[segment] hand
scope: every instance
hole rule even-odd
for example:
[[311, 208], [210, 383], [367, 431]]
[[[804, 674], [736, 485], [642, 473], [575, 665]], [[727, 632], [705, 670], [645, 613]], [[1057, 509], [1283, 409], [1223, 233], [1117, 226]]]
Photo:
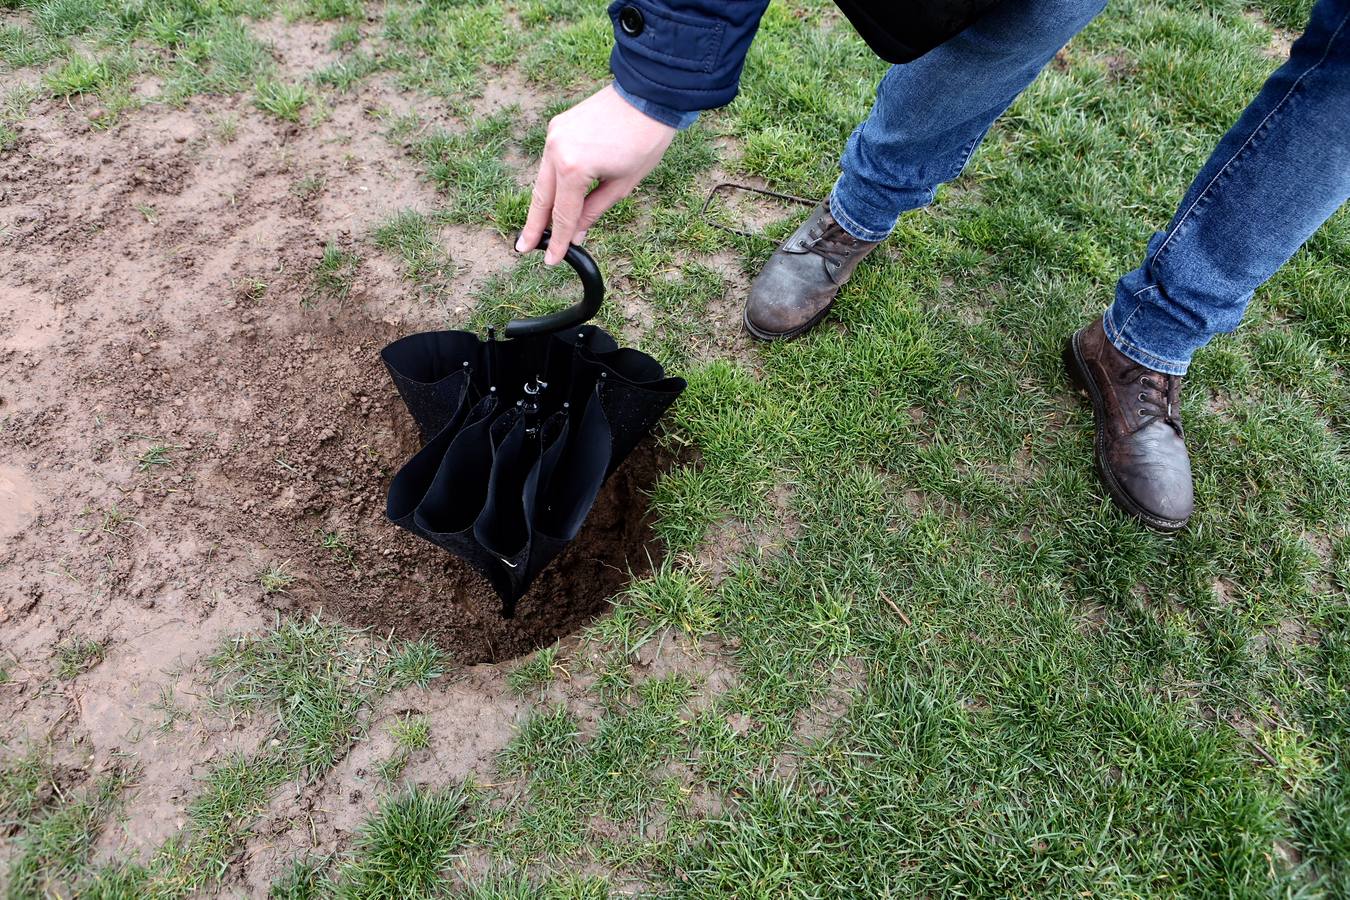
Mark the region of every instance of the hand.
[[552, 232], [544, 263], [553, 266], [562, 260], [570, 243], [581, 243], [587, 230], [603, 213], [634, 189], [643, 177], [656, 167], [677, 131], [639, 111], [620, 96], [610, 85], [551, 120], [526, 222], [515, 248], [519, 253], [534, 249], [551, 221]]

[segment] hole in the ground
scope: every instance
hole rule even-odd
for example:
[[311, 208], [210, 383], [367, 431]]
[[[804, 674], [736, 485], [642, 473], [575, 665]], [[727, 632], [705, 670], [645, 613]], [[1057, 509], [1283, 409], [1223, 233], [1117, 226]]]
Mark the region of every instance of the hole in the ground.
[[594, 620], [633, 574], [640, 577], [661, 561], [664, 551], [652, 532], [647, 501], [657, 478], [676, 461], [647, 438], [605, 485], [578, 539], [541, 574], [511, 620], [502, 619], [500, 600], [483, 579], [463, 561], [391, 524], [384, 515], [385, 496], [392, 475], [420, 446], [416, 429], [379, 359], [379, 349], [399, 335], [394, 327], [369, 320], [359, 308], [337, 308], [327, 316], [301, 309], [262, 323], [253, 340], [214, 344], [217, 382], [228, 372], [232, 407], [202, 409], [201, 428], [212, 428], [213, 465], [202, 466], [198, 493], [213, 500], [209, 505], [181, 509], [224, 544], [241, 539], [256, 573], [278, 565], [287, 577], [281, 590], [254, 583], [262, 604], [290, 614], [318, 613], [403, 639], [429, 638], [462, 663], [508, 660], [548, 644]]
[[[663, 559], [664, 549], [652, 530], [648, 502], [657, 479], [675, 460], [647, 438], [605, 484], [578, 538], [541, 573], [519, 604], [513, 620], [501, 617], [501, 601], [485, 580], [464, 562], [430, 545], [416, 554], [421, 559], [428, 553], [442, 557], [436, 570], [416, 592], [400, 592], [398, 596], [360, 595], [342, 599], [340, 606], [327, 608], [351, 623], [407, 638], [427, 637], [465, 663], [503, 661], [531, 652], [581, 628], [606, 610], [610, 599], [634, 577], [642, 577]], [[424, 545], [414, 536], [398, 530], [398, 540]]]

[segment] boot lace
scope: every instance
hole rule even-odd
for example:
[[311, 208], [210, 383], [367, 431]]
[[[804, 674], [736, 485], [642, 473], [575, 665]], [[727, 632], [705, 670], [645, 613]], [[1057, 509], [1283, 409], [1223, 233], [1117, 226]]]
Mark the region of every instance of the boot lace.
[[1132, 368], [1127, 374], [1126, 382], [1132, 382], [1139, 387], [1135, 399], [1137, 413], [1141, 420], [1138, 427], [1143, 428], [1157, 419], [1169, 424], [1179, 435], [1183, 432], [1180, 417], [1180, 397], [1181, 377], [1162, 373], [1141, 366]]
[[848, 233], [836, 222], [831, 221], [823, 225], [818, 222], [809, 228], [804, 248], [830, 262], [841, 264], [860, 244], [859, 240]]

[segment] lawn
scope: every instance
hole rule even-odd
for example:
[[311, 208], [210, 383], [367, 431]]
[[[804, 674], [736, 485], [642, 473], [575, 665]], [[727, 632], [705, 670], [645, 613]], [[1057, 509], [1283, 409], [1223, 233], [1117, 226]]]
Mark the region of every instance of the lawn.
[[[552, 897], [1350, 896], [1350, 217], [1343, 209], [1257, 296], [1242, 328], [1200, 353], [1186, 382], [1183, 413], [1196, 472], [1197, 515], [1175, 538], [1153, 534], [1116, 511], [1092, 471], [1092, 414], [1061, 370], [1064, 337], [1101, 310], [1219, 137], [1272, 70], [1308, 11], [1305, 0], [1120, 0], [1069, 45], [993, 129], [964, 174], [861, 265], [827, 324], [798, 342], [757, 346], [735, 333], [746, 284], [801, 211], [701, 206], [713, 183], [737, 179], [812, 198], [829, 190], [839, 150], [884, 70], [829, 3], [795, 0], [770, 6], [734, 103], [681, 134], [659, 170], [589, 232], [612, 292], [600, 321], [690, 380], [658, 437], [678, 460], [655, 485], [652, 504], [667, 556], [579, 634], [519, 660], [470, 668], [426, 639], [370, 632], [308, 608], [270, 616], [255, 604], [310, 578], [279, 555], [255, 566], [242, 625], [161, 685], [145, 733], [201, 737], [212, 749], [179, 799], [173, 832], [148, 846], [129, 839], [158, 758], [137, 743], [76, 774], [70, 749], [103, 746], [74, 720], [37, 723], [35, 708], [112, 670], [133, 633], [63, 633], [44, 659], [20, 643], [22, 566], [0, 559], [0, 587], [14, 590], [13, 618], [1, 617], [0, 694], [13, 712], [0, 744], [0, 862], [8, 896]], [[426, 327], [481, 327], [569, 300], [571, 280], [528, 257], [485, 274], [468, 298], [451, 296], [460, 252], [446, 234], [509, 234], [521, 224], [547, 117], [605, 81], [611, 36], [603, 3], [554, 0], [0, 0], [0, 170], [22, 150], [34, 117], [79, 110], [76, 145], [136, 122], [241, 97], [210, 140], [257, 119], [282, 136], [322, 131], [354, 93], [379, 87], [409, 104], [362, 119], [434, 199], [340, 238], [321, 234], [302, 281], [279, 299], [263, 277], [256, 304], [343, 310], [372, 266], [406, 288]], [[159, 431], [119, 464], [131, 487], [188, 470], [202, 445]], [[38, 523], [99, 542], [144, 539], [119, 507]], [[276, 36], [302, 28], [328, 41], [316, 67], [276, 50]], [[490, 683], [497, 713], [467, 725], [444, 710]], [[479, 759], [457, 754], [458, 729], [499, 728], [503, 745]], [[297, 210], [332, 187], [298, 160], [292, 169]], [[315, 540], [347, 565], [361, 542], [328, 530]], [[26, 251], [0, 214], [0, 268]], [[315, 797], [360, 811], [350, 829], [323, 825], [334, 812]], [[28, 423], [0, 405], [0, 438]], [[760, 238], [723, 231], [752, 213]]]

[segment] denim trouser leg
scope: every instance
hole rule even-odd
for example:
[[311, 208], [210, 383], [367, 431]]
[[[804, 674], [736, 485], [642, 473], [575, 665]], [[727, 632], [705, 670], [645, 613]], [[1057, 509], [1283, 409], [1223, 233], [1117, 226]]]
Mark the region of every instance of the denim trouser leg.
[[882, 240], [893, 228], [900, 214], [930, 203], [939, 184], [957, 176], [990, 126], [1063, 45], [1101, 11], [1106, 0], [1022, 0], [1001, 4], [974, 25], [913, 62], [891, 67], [880, 83], [870, 116], [851, 134], [841, 161], [842, 174], [829, 197], [832, 215], [853, 236], [868, 241]]
[[1190, 187], [1169, 227], [1151, 239], [1142, 266], [1122, 278], [1103, 322], [1108, 337], [1121, 352], [1140, 364], [1169, 374], [1185, 374], [1193, 353], [1216, 335], [1236, 329], [1254, 290], [1274, 274], [1328, 217], [1350, 197], [1350, 0], [1319, 0], [1305, 34], [1293, 45], [1288, 62], [1276, 71], [1219, 144]]

